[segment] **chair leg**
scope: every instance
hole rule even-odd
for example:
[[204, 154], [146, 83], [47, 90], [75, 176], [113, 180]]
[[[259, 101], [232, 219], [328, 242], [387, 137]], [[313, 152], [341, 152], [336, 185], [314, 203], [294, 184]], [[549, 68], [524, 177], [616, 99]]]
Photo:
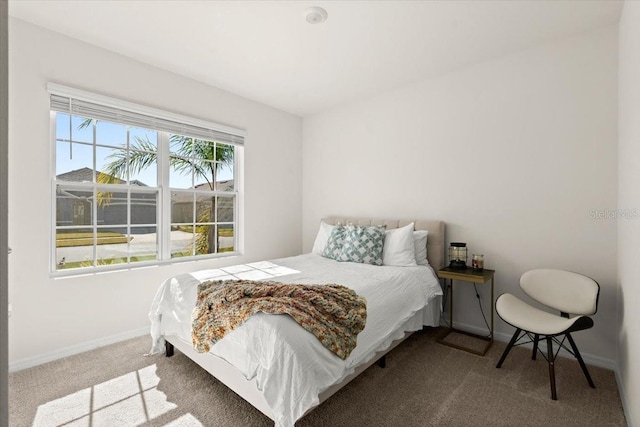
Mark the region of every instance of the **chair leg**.
[[570, 333], [567, 333], [566, 336], [580, 365], [581, 368], [587, 380], [590, 387], [595, 389], [595, 386], [585, 364], [575, 343]]
[[536, 359], [538, 348], [539, 334], [534, 334], [533, 350], [532, 355], [532, 360], [536, 360]]
[[550, 383], [551, 389], [551, 394], [552, 400], [557, 400], [556, 390], [555, 375], [553, 351], [552, 342], [552, 337], [547, 335], [547, 351], [548, 355], [547, 356], [549, 368]]
[[521, 329], [517, 328], [508, 345], [502, 355], [497, 365], [496, 364], [496, 368], [501, 368], [502, 365], [507, 356], [511, 349], [514, 345], [518, 338], [520, 333], [521, 333]]

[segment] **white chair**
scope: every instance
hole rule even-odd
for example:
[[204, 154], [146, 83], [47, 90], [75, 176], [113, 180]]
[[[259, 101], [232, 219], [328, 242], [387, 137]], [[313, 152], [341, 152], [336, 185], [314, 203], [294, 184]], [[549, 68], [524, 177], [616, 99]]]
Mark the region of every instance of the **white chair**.
[[[512, 347], [533, 342], [532, 360], [536, 360], [538, 350], [548, 362], [552, 400], [557, 400], [555, 378], [554, 361], [561, 347], [576, 357], [591, 388], [595, 387], [585, 364], [571, 335], [572, 332], [588, 329], [593, 326], [593, 321], [589, 316], [596, 314], [599, 294], [599, 284], [592, 279], [580, 274], [561, 270], [545, 269], [538, 269], [525, 272], [520, 279], [520, 286], [527, 295], [541, 304], [560, 311], [560, 316], [533, 307], [510, 294], [503, 294], [498, 297], [495, 306], [497, 314], [507, 323], [516, 328], [515, 332], [498, 363], [495, 367], [500, 369]], [[541, 339], [547, 342], [547, 355], [538, 349], [538, 344]], [[516, 343], [526, 336], [531, 341]], [[558, 351], [553, 352], [553, 342], [557, 343]], [[565, 338], [569, 342], [571, 350], [564, 345]], [[564, 336], [560, 342], [559, 336]]]

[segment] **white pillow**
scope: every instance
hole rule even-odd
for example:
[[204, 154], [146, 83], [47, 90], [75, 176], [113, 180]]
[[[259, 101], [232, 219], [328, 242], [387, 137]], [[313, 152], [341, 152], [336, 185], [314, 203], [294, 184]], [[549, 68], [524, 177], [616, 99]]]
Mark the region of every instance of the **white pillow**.
[[416, 266], [415, 247], [413, 236], [414, 222], [404, 227], [396, 229], [386, 230], [383, 251], [383, 265], [394, 266]]
[[322, 255], [326, 246], [329, 237], [332, 231], [335, 226], [331, 225], [321, 222], [314, 244], [312, 249], [312, 253]]
[[428, 266], [429, 264], [427, 258], [427, 242], [428, 230], [418, 230], [413, 232], [413, 236], [415, 248], [415, 258], [417, 265], [423, 265]]

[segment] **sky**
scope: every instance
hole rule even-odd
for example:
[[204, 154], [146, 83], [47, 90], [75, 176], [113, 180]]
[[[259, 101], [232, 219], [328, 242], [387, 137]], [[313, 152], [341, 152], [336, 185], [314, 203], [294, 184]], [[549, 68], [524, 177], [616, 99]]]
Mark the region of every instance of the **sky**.
[[[83, 129], [78, 128], [84, 119], [73, 115], [70, 123], [68, 114], [56, 113], [56, 175], [87, 167], [93, 169], [93, 147], [82, 143], [93, 143], [93, 126], [88, 126]], [[96, 124], [96, 143], [105, 146], [96, 146], [96, 171], [104, 171], [108, 163], [113, 160], [108, 156], [122, 151], [118, 148], [126, 146], [127, 136], [127, 126], [99, 121]], [[154, 163], [139, 173], [130, 177], [131, 180], [137, 180], [149, 186], [157, 186], [157, 165]], [[132, 144], [136, 137], [149, 141], [153, 147], [157, 146], [157, 135], [156, 131], [141, 128], [129, 127], [129, 139]], [[191, 174], [181, 173], [171, 170], [170, 177], [170, 188], [192, 188], [193, 184]], [[233, 174], [230, 168], [226, 167], [219, 171], [218, 181], [231, 179]], [[196, 185], [206, 182], [202, 178], [196, 176]]]

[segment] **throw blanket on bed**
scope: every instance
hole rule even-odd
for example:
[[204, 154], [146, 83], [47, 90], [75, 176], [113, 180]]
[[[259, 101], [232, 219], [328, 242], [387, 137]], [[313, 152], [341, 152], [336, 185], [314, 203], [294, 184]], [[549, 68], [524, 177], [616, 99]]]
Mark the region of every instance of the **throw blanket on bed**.
[[308, 285], [242, 280], [207, 281], [199, 285], [197, 302], [192, 314], [192, 339], [195, 350], [199, 352], [208, 352], [211, 346], [258, 311], [270, 314], [288, 314], [301, 326], [316, 336], [323, 345], [342, 359], [346, 359], [356, 346], [357, 335], [364, 329], [366, 320], [366, 301], [352, 290], [342, 285]]

